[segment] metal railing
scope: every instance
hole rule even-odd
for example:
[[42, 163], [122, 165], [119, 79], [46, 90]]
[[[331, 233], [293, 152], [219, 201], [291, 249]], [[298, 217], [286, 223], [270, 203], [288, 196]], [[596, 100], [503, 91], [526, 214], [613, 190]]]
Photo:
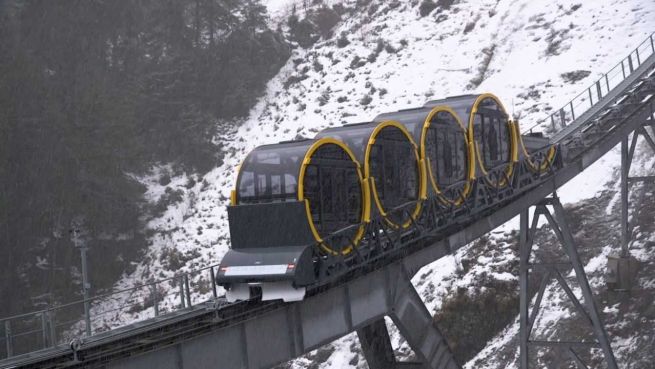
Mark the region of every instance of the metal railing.
[[547, 133], [557, 133], [569, 125], [597, 104], [622, 82], [636, 71], [638, 67], [642, 65], [645, 60], [655, 53], [655, 33], [653, 33], [641, 43], [625, 58], [606, 73], [602, 75], [592, 84], [559, 109], [556, 110], [547, 117], [528, 128], [522, 131], [531, 133], [533, 129], [539, 126], [545, 126]]
[[[219, 296], [215, 280], [218, 264], [210, 266], [164, 279], [84, 299], [40, 310], [0, 319], [0, 360], [6, 358], [60, 345], [67, 345], [74, 339], [96, 334], [122, 326], [193, 306]], [[84, 303], [91, 304], [88, 320], [84, 315]], [[133, 315], [128, 323], [125, 319], [126, 314]]]

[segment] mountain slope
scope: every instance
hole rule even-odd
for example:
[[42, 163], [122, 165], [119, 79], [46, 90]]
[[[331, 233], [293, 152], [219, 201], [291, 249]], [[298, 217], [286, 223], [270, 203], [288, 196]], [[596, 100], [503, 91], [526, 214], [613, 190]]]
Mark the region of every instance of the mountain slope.
[[[237, 129], [222, 139], [227, 142], [224, 163], [201, 178], [190, 181], [186, 175], [173, 176], [171, 184], [161, 185], [153, 178], [141, 178], [148, 185], [151, 202], [176, 192], [180, 200], [168, 207], [163, 216], [149, 223], [152, 243], [145, 258], [116, 286], [121, 288], [150, 279], [168, 277], [179, 271], [187, 271], [218, 262], [230, 244], [225, 209], [234, 181], [236, 168], [250, 150], [259, 145], [300, 137], [310, 137], [323, 128], [344, 123], [368, 120], [380, 113], [420, 105], [428, 99], [485, 91], [496, 93], [526, 127], [546, 117], [549, 111], [562, 105], [611, 67], [655, 29], [655, 4], [648, 0], [579, 2], [558, 0], [550, 2], [520, 1], [456, 1], [449, 5], [439, 5], [426, 16], [421, 17], [418, 2], [382, 1], [340, 1], [346, 10], [331, 39], [321, 40], [308, 49], [296, 48], [290, 60], [268, 84], [267, 92]], [[493, 258], [482, 257], [475, 248], [486, 250], [480, 243], [471, 245], [452, 256], [443, 258], [418, 273], [414, 282], [431, 311], [436, 311], [459, 289], [473, 289], [474, 282], [483, 274], [494, 280], [514, 281], [510, 266], [516, 261], [507, 237], [517, 222], [511, 222], [489, 238], [498, 241], [485, 246], [496, 254]], [[606, 188], [615, 189], [614, 173], [619, 157], [614, 151], [562, 189], [560, 194], [565, 202], [575, 202], [596, 196]], [[350, 335], [307, 357], [288, 363], [289, 367], [319, 366], [323, 368], [365, 367], [355, 335]], [[113, 317], [102, 322], [109, 327], [146, 316], [148, 311]], [[499, 359], [490, 353], [503, 342], [496, 340], [496, 346], [490, 346], [474, 360], [499, 363]], [[393, 340], [402, 356], [412, 355], [392, 326]], [[163, 306], [172, 306], [178, 299], [172, 286], [162, 286], [170, 291]], [[198, 300], [211, 296], [207, 290], [194, 296]], [[462, 259], [471, 260], [466, 269], [460, 265]], [[505, 335], [516, 334], [510, 327]], [[198, 278], [193, 283], [202, 284]]]

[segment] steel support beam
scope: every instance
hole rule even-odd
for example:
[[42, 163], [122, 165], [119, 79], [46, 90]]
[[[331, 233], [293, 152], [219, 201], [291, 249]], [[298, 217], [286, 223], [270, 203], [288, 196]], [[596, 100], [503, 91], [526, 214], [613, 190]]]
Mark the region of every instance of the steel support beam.
[[626, 291], [632, 288], [633, 282], [638, 266], [638, 261], [631, 257], [629, 248], [631, 239], [632, 230], [629, 223], [629, 206], [630, 184], [634, 183], [651, 181], [655, 180], [655, 176], [648, 176], [630, 177], [630, 171], [639, 136], [643, 137], [645, 141], [655, 153], [655, 144], [646, 127], [650, 125], [650, 120], [646, 120], [632, 134], [632, 140], [626, 135], [621, 142], [621, 166], [620, 171], [621, 175], [620, 190], [621, 216], [620, 224], [621, 226], [621, 250], [618, 257], [612, 256], [608, 257], [608, 267], [609, 271], [607, 281], [609, 288], [618, 291]]
[[[628, 201], [628, 179], [630, 167], [628, 140], [628, 136], [625, 136], [621, 142], [621, 252], [620, 257], [625, 258], [629, 256], [629, 244], [630, 238], [629, 234]], [[634, 137], [637, 137], [637, 132], [633, 133]], [[633, 139], [633, 146], [636, 143]]]
[[529, 308], [529, 300], [528, 293], [529, 289], [528, 282], [529, 268], [528, 266], [531, 246], [528, 241], [529, 225], [529, 208], [520, 212], [520, 248], [519, 252], [520, 262], [519, 268], [520, 300], [520, 326], [519, 339], [520, 345], [519, 349], [520, 353], [520, 369], [528, 368], [528, 342], [529, 338], [528, 329], [531, 325], [528, 320]]
[[396, 365], [396, 359], [393, 350], [384, 318], [381, 318], [364, 327], [357, 330], [357, 334], [361, 345], [364, 356], [370, 369], [394, 369]]
[[8, 320], [4, 321], [5, 335], [6, 351], [7, 357], [9, 357], [13, 356], [13, 340], [11, 328], [11, 322]]
[[[230, 327], [194, 337], [163, 349], [109, 363], [105, 368], [118, 369], [154, 367], [161, 369], [217, 368], [268, 368], [319, 348], [353, 331], [357, 331], [366, 358], [371, 369], [416, 367], [436, 369], [459, 369], [439, 329], [434, 326], [432, 316], [425, 306], [411, 283], [410, 276], [401, 263], [395, 263], [343, 285], [309, 297], [301, 302], [286, 304], [256, 319], [243, 321]], [[421, 363], [396, 363], [384, 320], [385, 315], [390, 317], [403, 335]]]
[[[598, 309], [580, 259], [574, 239], [568, 225], [563, 207], [555, 192], [552, 197], [544, 199], [536, 205], [531, 226], [529, 226], [529, 210], [522, 211], [520, 221], [520, 278], [519, 282], [520, 288], [520, 369], [529, 369], [529, 347], [554, 347], [559, 349], [563, 348], [579, 368], [587, 368], [573, 349], [577, 347], [599, 346], [602, 350], [605, 361], [609, 369], [618, 369], [617, 364]], [[578, 311], [589, 322], [598, 342], [530, 340], [531, 331], [539, 311], [546, 284], [550, 282], [552, 276], [563, 289]], [[554, 264], [534, 262], [531, 266], [542, 265], [547, 271], [543, 278], [531, 315], [529, 311], [528, 293], [529, 267], [528, 263], [532, 252], [532, 246], [539, 219], [542, 215], [546, 218], [560, 245], [564, 250], [571, 268], [575, 271], [576, 277], [583, 295], [584, 306], [578, 299], [572, 291], [566, 280]], [[553, 211], [548, 210], [547, 206], [552, 206]], [[561, 266], [561, 262], [556, 265]]]
[[397, 362], [393, 349], [386, 324], [384, 319], [379, 319], [366, 326], [357, 330], [357, 334], [361, 345], [364, 356], [370, 369], [425, 369], [430, 367], [422, 362]]

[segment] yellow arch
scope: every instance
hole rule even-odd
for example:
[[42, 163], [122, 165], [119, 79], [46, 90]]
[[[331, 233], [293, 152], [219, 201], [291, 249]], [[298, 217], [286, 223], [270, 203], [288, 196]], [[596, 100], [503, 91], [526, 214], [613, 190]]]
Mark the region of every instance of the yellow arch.
[[[485, 99], [489, 98], [495, 101], [503, 112], [507, 115], [506, 109], [498, 97], [490, 93], [484, 93], [477, 97], [473, 105], [469, 115], [468, 130], [467, 132], [469, 141], [475, 144], [476, 155], [479, 166], [484, 176], [487, 177], [488, 173], [484, 165], [484, 162], [481, 157], [481, 151], [478, 144], [475, 140], [473, 126], [475, 115], [477, 112], [479, 104]], [[505, 170], [506, 178], [511, 178], [514, 170], [514, 166], [518, 159], [518, 140], [512, 122], [508, 120], [510, 137], [510, 160], [509, 164]], [[495, 187], [500, 188], [504, 187], [508, 184], [506, 179], [504, 177], [503, 179], [494, 184], [495, 183], [488, 182]]]
[[[467, 130], [456, 112], [448, 106], [442, 105], [433, 108], [427, 116], [422, 127], [420, 148], [421, 156], [425, 164], [425, 170], [431, 182], [433, 188], [442, 201], [448, 204], [459, 206], [470, 193], [472, 188], [471, 183], [474, 178], [475, 180], [475, 159], [474, 148], [471, 142], [468, 138]], [[468, 169], [467, 178], [467, 182], [461, 197], [455, 201], [448, 199], [443, 196], [429, 164], [429, 159], [426, 155], [426, 139], [428, 130], [431, 124], [432, 118], [441, 111], [444, 111], [450, 113], [464, 132], [465, 141], [467, 149]]]
[[[419, 155], [417, 146], [411, 135], [407, 130], [405, 126], [398, 122], [393, 120], [389, 120], [381, 123], [376, 126], [371, 134], [365, 151], [364, 166], [364, 175], [368, 182], [370, 182], [372, 195], [374, 201], [379, 211], [390, 225], [397, 228], [399, 226], [386, 217], [386, 213], [379, 199], [375, 183], [375, 179], [371, 177], [369, 164], [370, 152], [378, 134], [386, 127], [394, 127], [400, 130], [406, 137], [414, 148], [414, 151], [417, 163], [419, 175], [419, 200], [426, 200], [426, 192], [427, 183], [424, 170], [425, 164]], [[422, 205], [422, 201], [418, 201], [413, 213], [412, 218], [416, 219], [421, 211]], [[407, 228], [412, 222], [411, 218], [400, 226]]]
[[517, 135], [522, 152], [527, 161], [528, 167], [531, 171], [540, 173], [548, 169], [552, 164], [557, 153], [557, 149], [554, 145], [550, 147], [548, 151], [546, 156], [546, 160], [539, 164], [534, 162], [531, 157], [526, 148], [519, 128], [518, 122], [513, 122], [514, 124], [515, 134]]
[[252, 151], [247, 155], [246, 156], [237, 167], [236, 170], [237, 174], [235, 183], [235, 187], [231, 192], [230, 197], [230, 201], [232, 206], [236, 206], [238, 202], [238, 187], [241, 175], [241, 169], [246, 161], [250, 156], [254, 150], [250, 150]]
[[[361, 167], [349, 147], [341, 141], [329, 137], [325, 137], [314, 142], [307, 151], [301, 165], [298, 180], [298, 188], [297, 192], [298, 200], [304, 202], [306, 211], [307, 219], [312, 233], [314, 237], [324, 251], [333, 255], [338, 255], [340, 251], [336, 251], [324, 242], [319, 233], [313, 221], [311, 214], [309, 200], [304, 197], [304, 179], [307, 167], [311, 163], [311, 158], [315, 151], [323, 145], [332, 144], [336, 145], [345, 151], [350, 158], [356, 165], [359, 180], [362, 192], [361, 224], [352, 243], [356, 246], [363, 236], [365, 229], [364, 223], [368, 223], [370, 219], [370, 199], [368, 189], [361, 172]], [[350, 245], [341, 251], [341, 255], [348, 255], [354, 248]]]

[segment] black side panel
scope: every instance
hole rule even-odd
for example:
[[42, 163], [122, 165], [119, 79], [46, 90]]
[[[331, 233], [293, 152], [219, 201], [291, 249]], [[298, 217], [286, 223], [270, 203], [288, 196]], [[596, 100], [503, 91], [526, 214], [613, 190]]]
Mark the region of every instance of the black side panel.
[[296, 201], [246, 205], [228, 206], [228, 214], [232, 249], [262, 248], [289, 246], [304, 246], [316, 242], [312, 234], [308, 221], [304, 202]]

